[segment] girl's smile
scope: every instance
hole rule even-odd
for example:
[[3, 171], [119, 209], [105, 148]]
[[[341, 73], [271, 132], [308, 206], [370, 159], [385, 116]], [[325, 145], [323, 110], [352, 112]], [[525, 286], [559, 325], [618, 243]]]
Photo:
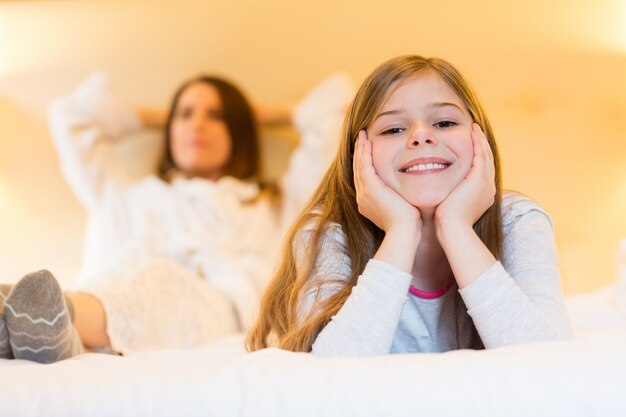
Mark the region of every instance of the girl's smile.
[[441, 158], [426, 157], [428, 158], [418, 158], [413, 160], [401, 167], [400, 172], [408, 174], [417, 175], [421, 175], [428, 174], [437, 173], [441, 172], [453, 164], [449, 161]]

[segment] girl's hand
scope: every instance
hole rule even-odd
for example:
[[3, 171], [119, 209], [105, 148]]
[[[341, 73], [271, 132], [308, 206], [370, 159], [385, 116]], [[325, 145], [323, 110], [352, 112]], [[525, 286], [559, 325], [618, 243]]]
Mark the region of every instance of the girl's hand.
[[495, 180], [495, 170], [493, 154], [486, 138], [478, 124], [473, 123], [471, 135], [474, 153], [472, 164], [466, 176], [435, 210], [435, 220], [438, 232], [451, 225], [472, 227], [475, 222], [493, 205], [496, 191]]
[[376, 173], [372, 161], [372, 142], [368, 140], [366, 131], [362, 129], [356, 142], [353, 160], [353, 169], [357, 203], [359, 212], [381, 229], [387, 233], [392, 229], [412, 234], [419, 237], [421, 229], [421, 219], [419, 210], [408, 202], [395, 191], [386, 185]]

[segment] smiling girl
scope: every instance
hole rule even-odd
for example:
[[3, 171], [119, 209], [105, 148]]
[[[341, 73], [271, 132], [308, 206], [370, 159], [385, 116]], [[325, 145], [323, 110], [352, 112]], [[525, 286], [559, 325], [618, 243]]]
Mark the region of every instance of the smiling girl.
[[571, 334], [561, 292], [551, 219], [540, 206], [524, 196], [501, 192], [500, 165], [494, 135], [478, 99], [460, 73], [445, 60], [402, 55], [381, 65], [361, 85], [345, 119], [339, 153], [315, 195], [290, 232], [280, 266], [263, 297], [260, 316], [247, 338], [250, 351], [270, 346], [322, 355], [373, 355], [401, 352], [438, 352], [466, 348], [492, 348], [510, 344], [568, 338]]

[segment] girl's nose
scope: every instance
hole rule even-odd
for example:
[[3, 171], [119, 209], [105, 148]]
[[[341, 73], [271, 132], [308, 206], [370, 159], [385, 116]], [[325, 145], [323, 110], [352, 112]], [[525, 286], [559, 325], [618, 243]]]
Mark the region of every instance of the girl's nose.
[[428, 129], [424, 127], [418, 127], [413, 134], [409, 137], [407, 145], [410, 147], [416, 147], [421, 145], [428, 144], [433, 145], [437, 143], [435, 135]]

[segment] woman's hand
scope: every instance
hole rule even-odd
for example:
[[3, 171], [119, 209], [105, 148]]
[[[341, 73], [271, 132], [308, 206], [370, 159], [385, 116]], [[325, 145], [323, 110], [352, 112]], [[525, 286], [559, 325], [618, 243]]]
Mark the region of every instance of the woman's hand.
[[420, 233], [421, 218], [419, 210], [408, 202], [395, 191], [386, 185], [376, 173], [372, 161], [372, 144], [367, 138], [367, 133], [362, 129], [356, 142], [353, 160], [353, 169], [358, 209], [361, 214], [370, 220], [386, 233], [392, 229], [402, 230], [408, 233]]
[[144, 106], [136, 108], [136, 112], [144, 127], [155, 129], [164, 129], [167, 121], [167, 115], [165, 111], [161, 109], [152, 107], [147, 107]]
[[495, 180], [495, 170], [493, 154], [485, 136], [478, 124], [473, 123], [471, 135], [474, 153], [472, 164], [466, 176], [435, 210], [435, 223], [439, 234], [444, 228], [453, 227], [470, 227], [493, 205], [496, 191]]
[[292, 122], [292, 116], [295, 106], [294, 104], [270, 105], [265, 103], [255, 102], [251, 104], [258, 123], [264, 126], [269, 126], [290, 125]]

